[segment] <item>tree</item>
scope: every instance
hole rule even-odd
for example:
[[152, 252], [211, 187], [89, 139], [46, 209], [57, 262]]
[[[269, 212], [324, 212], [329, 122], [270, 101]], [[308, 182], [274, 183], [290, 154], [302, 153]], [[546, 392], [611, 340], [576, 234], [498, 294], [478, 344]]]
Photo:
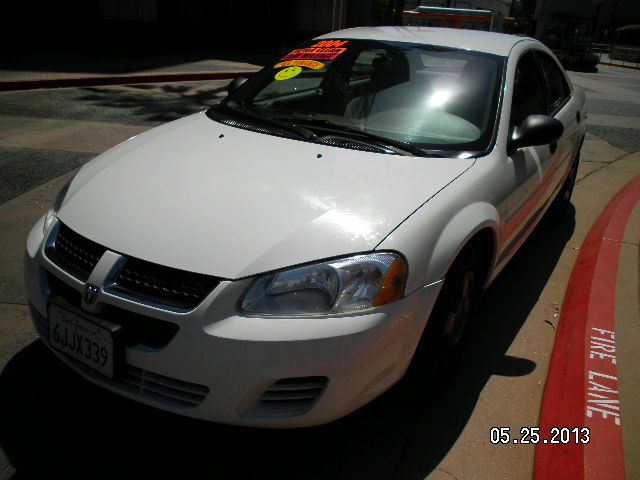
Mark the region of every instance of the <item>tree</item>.
[[514, 28], [514, 34], [525, 34], [531, 36], [533, 36], [535, 32], [535, 21], [533, 17], [536, 9], [536, 0], [514, 0], [512, 3], [512, 16], [515, 17]]

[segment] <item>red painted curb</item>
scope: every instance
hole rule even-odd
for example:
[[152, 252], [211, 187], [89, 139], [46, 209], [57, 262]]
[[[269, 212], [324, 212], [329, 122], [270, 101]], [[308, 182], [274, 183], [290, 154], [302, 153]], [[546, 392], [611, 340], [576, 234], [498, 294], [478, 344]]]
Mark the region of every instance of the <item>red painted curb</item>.
[[615, 357], [615, 290], [621, 242], [630, 215], [640, 198], [640, 176], [637, 176], [621, 189], [602, 212], [587, 235], [573, 269], [563, 303], [563, 308], [544, 391], [539, 422], [540, 431], [548, 435], [553, 427], [589, 428], [589, 443], [575, 442], [573, 435], [568, 444], [537, 444], [533, 479], [561, 478], [570, 480], [623, 479], [625, 475]]
[[179, 73], [166, 74], [144, 75], [116, 76], [93, 77], [15, 81], [6, 81], [0, 82], [0, 91], [9, 91], [62, 88], [135, 84], [146, 83], [156, 83], [175, 82], [232, 79], [244, 76], [249, 77], [255, 74], [257, 71], [228, 72]]

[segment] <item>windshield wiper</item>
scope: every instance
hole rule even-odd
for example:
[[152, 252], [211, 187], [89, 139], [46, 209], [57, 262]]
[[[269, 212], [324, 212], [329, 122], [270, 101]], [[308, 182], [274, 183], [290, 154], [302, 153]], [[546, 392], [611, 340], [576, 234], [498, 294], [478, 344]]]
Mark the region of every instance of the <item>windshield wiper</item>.
[[439, 150], [426, 150], [410, 143], [397, 140], [371, 133], [367, 131], [333, 122], [327, 119], [308, 118], [298, 119], [287, 117], [270, 117], [264, 114], [258, 109], [246, 103], [233, 100], [223, 104], [218, 105], [216, 110], [231, 111], [247, 118], [278, 127], [308, 141], [317, 142], [320, 137], [313, 131], [300, 124], [306, 124], [343, 134], [347, 133], [356, 136], [362, 137], [368, 140], [370, 144], [385, 148], [397, 153], [422, 157], [439, 157], [444, 158], [456, 155], [448, 155]]
[[221, 106], [223, 110], [232, 111], [235, 113], [240, 113], [241, 115], [266, 124], [279, 127], [289, 132], [291, 132], [306, 140], [315, 141], [318, 136], [312, 131], [304, 127], [298, 125], [294, 122], [285, 121], [280, 119], [271, 118], [262, 114], [259, 110], [243, 102], [243, 103], [232, 100]]
[[420, 148], [413, 144], [393, 139], [375, 134], [356, 128], [336, 123], [330, 120], [324, 119], [306, 118], [298, 121], [296, 123], [308, 124], [342, 133], [347, 133], [362, 137], [372, 141], [374, 145], [386, 147], [392, 147], [392, 150], [397, 150], [417, 156], [424, 157], [433, 155]]

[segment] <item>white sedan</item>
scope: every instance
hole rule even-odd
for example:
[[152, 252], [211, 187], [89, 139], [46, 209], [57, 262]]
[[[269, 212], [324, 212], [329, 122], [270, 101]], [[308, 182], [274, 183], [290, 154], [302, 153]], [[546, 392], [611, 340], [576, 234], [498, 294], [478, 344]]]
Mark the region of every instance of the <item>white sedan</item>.
[[549, 209], [560, 216], [569, 203], [584, 135], [584, 94], [573, 86], [552, 53], [537, 40], [491, 33], [433, 28], [378, 27], [344, 30], [321, 36], [292, 50], [246, 82], [232, 81], [229, 97], [211, 109], [165, 125], [124, 142], [85, 165], [59, 195], [51, 210], [33, 227], [26, 244], [25, 280], [32, 316], [41, 338], [59, 358], [89, 380], [130, 398], [183, 415], [225, 423], [271, 427], [299, 427], [325, 423], [354, 411], [394, 385], [417, 360], [428, 362], [437, 380], [452, 372], [465, 339], [465, 327], [479, 294], [492, 282]]

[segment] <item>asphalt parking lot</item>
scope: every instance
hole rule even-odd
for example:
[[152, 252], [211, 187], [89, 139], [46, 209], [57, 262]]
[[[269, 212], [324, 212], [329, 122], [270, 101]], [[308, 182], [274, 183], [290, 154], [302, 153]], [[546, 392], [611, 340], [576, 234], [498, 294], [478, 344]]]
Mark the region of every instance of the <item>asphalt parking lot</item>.
[[[0, 366], [0, 440], [5, 457], [0, 460], [0, 478], [46, 478], [148, 476], [187, 478], [237, 477], [418, 479], [533, 478], [535, 461], [534, 445], [491, 445], [490, 430], [494, 427], [520, 428], [537, 425], [554, 340], [563, 312], [563, 300], [571, 271], [591, 227], [612, 197], [630, 180], [640, 173], [640, 71], [602, 66], [598, 74], [574, 73], [571, 79], [586, 90], [588, 102], [587, 134], [572, 209], [561, 224], [544, 221], [487, 293], [476, 317], [460, 370], [447, 388], [424, 394], [420, 379], [412, 376], [357, 413], [326, 426], [290, 431], [249, 429], [210, 424], [167, 414], [132, 402], [92, 386], [65, 367], [38, 342], [29, 320], [22, 282], [22, 253], [27, 232], [74, 170], [114, 144], [150, 128], [200, 110], [221, 98], [226, 82], [221, 81], [0, 92], [0, 245]], [[640, 478], [640, 417], [634, 407], [640, 403], [638, 280], [638, 253], [640, 237], [640, 209], [635, 206], [621, 246], [617, 285], [595, 286], [616, 289], [616, 329], [622, 432], [627, 478]]]

